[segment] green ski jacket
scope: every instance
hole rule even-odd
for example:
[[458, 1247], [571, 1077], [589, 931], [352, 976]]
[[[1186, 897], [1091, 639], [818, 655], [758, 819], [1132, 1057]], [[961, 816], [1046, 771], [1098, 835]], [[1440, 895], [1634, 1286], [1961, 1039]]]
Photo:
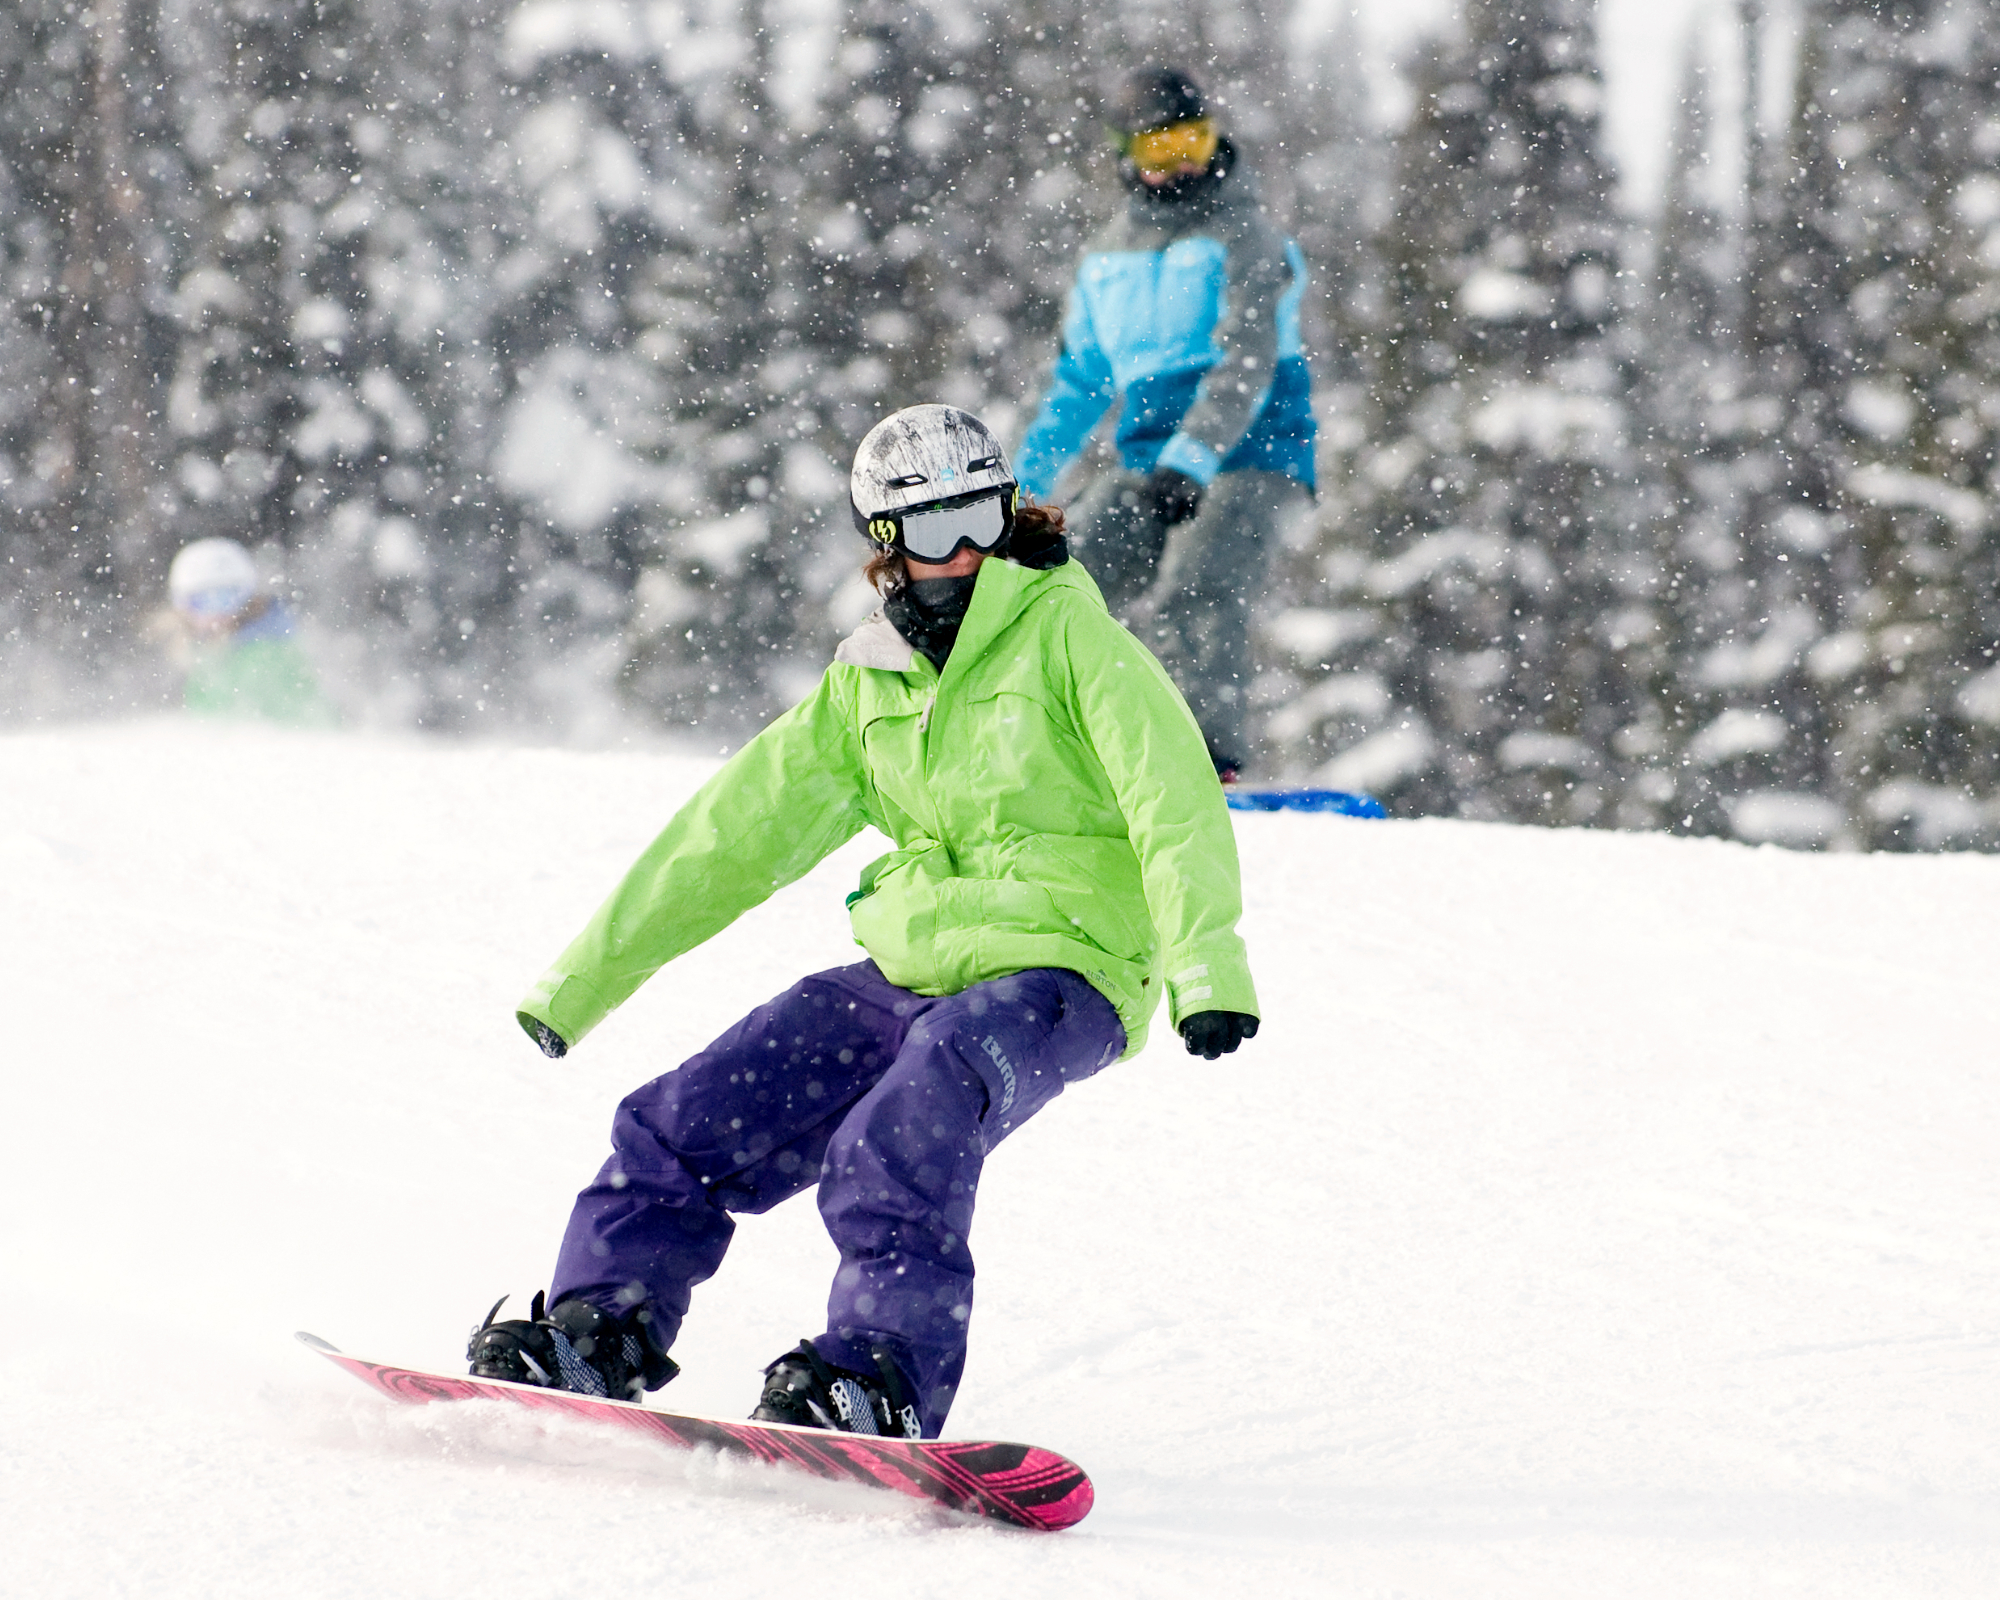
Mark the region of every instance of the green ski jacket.
[[332, 727], [338, 720], [322, 694], [305, 656], [290, 638], [259, 638], [228, 643], [200, 651], [190, 665], [184, 688], [185, 709], [204, 716], [255, 718], [297, 727]]
[[1048, 966], [1079, 972], [1116, 1006], [1134, 1054], [1164, 988], [1172, 1024], [1203, 1010], [1258, 1011], [1241, 938], [1239, 868], [1230, 819], [1196, 723], [1158, 661], [1109, 615], [1096, 585], [1076, 562], [1041, 572], [994, 558], [982, 564], [968, 613], [941, 675], [879, 615], [844, 642], [815, 692], [745, 745], [675, 816], [518, 1009], [524, 1029], [541, 1021], [573, 1045], [670, 959], [694, 948], [871, 824], [899, 846], [865, 868], [848, 904], [855, 936], [891, 983], [925, 995], [947, 994], [1020, 970]]

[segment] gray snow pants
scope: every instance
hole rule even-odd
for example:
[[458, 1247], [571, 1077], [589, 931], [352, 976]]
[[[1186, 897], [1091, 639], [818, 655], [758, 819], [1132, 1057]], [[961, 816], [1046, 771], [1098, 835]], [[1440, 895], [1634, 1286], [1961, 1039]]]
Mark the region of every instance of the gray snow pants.
[[1108, 605], [1158, 654], [1191, 707], [1217, 767], [1243, 766], [1248, 759], [1247, 695], [1251, 674], [1249, 626], [1252, 606], [1261, 596], [1276, 525], [1306, 493], [1298, 482], [1280, 473], [1252, 469], [1223, 473], [1210, 484], [1195, 516], [1167, 530], [1150, 514], [1144, 494], [1146, 474], [1119, 471], [1100, 475], [1067, 510], [1073, 552], [1104, 591]]

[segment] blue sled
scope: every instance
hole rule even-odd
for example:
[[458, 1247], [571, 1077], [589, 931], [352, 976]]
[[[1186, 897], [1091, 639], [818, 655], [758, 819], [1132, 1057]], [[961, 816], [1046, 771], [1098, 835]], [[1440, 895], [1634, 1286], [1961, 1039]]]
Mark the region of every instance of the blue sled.
[[1328, 813], [1359, 818], [1384, 819], [1388, 814], [1379, 801], [1369, 796], [1334, 790], [1314, 788], [1251, 788], [1232, 786], [1224, 788], [1228, 808], [1243, 811], [1296, 811]]

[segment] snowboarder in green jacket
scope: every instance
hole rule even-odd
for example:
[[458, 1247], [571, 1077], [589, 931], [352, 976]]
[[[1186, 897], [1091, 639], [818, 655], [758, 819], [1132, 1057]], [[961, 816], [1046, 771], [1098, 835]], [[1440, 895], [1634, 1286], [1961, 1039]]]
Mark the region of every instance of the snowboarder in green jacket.
[[985, 1155], [1065, 1087], [1138, 1050], [1161, 1000], [1190, 1051], [1214, 1060], [1256, 1033], [1258, 1007], [1241, 938], [1238, 863], [1222, 791], [1192, 715], [1154, 657], [1109, 615], [1093, 580], [1067, 556], [1061, 511], [1025, 504], [998, 441], [975, 416], [931, 404], [893, 414], [862, 441], [850, 482], [854, 520], [876, 547], [868, 568], [884, 606], [840, 647], [816, 691], [745, 746], [681, 809], [520, 1006], [520, 1022], [548, 1055], [561, 1057], [665, 963], [696, 946], [870, 825], [897, 845], [863, 871], [848, 906], [866, 961], [808, 977], [619, 1106], [610, 1160], [578, 1198], [549, 1291], [524, 1319], [484, 1322], [469, 1348], [474, 1373], [633, 1399], [674, 1375], [668, 1354], [696, 1285], [718, 1270], [738, 1212], [759, 1212], [812, 1184], [840, 1257], [824, 1330], [769, 1365], [755, 1418], [853, 1431], [935, 1437], [962, 1373], [974, 1274], [966, 1242]]

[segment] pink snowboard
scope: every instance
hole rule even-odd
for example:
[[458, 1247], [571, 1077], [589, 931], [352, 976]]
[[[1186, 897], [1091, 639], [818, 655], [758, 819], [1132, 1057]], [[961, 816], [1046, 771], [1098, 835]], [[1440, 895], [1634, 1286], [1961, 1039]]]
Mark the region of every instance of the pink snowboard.
[[489, 1399], [600, 1420], [685, 1448], [707, 1447], [764, 1462], [788, 1465], [819, 1477], [889, 1488], [954, 1511], [974, 1513], [1014, 1527], [1057, 1532], [1078, 1523], [1093, 1507], [1093, 1488], [1084, 1471], [1058, 1454], [1031, 1446], [987, 1441], [906, 1441], [755, 1422], [728, 1422], [678, 1415], [634, 1404], [489, 1379], [428, 1374], [353, 1358], [310, 1333], [300, 1332], [298, 1339], [392, 1399], [419, 1404], [442, 1400]]

